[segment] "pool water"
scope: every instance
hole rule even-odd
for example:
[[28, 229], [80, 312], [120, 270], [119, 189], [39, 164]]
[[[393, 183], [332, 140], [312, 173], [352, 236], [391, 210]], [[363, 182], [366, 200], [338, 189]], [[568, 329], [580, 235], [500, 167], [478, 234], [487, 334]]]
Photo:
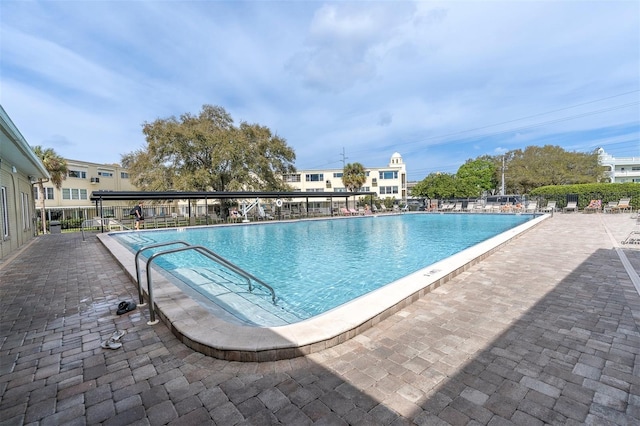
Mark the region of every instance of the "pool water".
[[[273, 287], [277, 296], [278, 316], [288, 324], [316, 316], [401, 278], [532, 219], [534, 215], [468, 214], [406, 214], [289, 222], [274, 222], [259, 224], [186, 228], [152, 231], [116, 233], [110, 235], [133, 252], [150, 244], [180, 240], [193, 245], [205, 246]], [[221, 275], [219, 268], [208, 259], [192, 251], [161, 256], [154, 262], [201, 294], [216, 302], [221, 295], [229, 293], [248, 293], [244, 281]], [[225, 301], [224, 309], [239, 312], [247, 309]], [[265, 288], [256, 287], [254, 292], [267, 300]], [[146, 257], [167, 247], [144, 251]], [[224, 291], [210, 281], [222, 282]], [[258, 325], [265, 325], [251, 313]]]

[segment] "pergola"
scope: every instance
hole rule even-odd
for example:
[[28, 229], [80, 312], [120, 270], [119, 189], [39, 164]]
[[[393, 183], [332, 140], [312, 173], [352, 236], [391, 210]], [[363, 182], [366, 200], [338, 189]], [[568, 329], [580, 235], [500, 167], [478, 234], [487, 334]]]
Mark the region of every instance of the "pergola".
[[[334, 199], [345, 199], [345, 204], [348, 204], [349, 197], [367, 196], [371, 198], [370, 204], [372, 204], [375, 192], [295, 192], [291, 191], [287, 192], [273, 191], [240, 191], [228, 192], [198, 191], [194, 192], [180, 191], [157, 191], [153, 192], [143, 191], [93, 191], [90, 198], [96, 205], [96, 211], [100, 213], [100, 217], [103, 218], [102, 209], [102, 205], [103, 201], [123, 201], [156, 200], [204, 200], [206, 208], [208, 200], [245, 200], [258, 198], [263, 199], [288, 200], [297, 199], [305, 199], [305, 210], [308, 214], [309, 199], [328, 199], [331, 204]], [[189, 216], [191, 216], [191, 203], [189, 203]]]

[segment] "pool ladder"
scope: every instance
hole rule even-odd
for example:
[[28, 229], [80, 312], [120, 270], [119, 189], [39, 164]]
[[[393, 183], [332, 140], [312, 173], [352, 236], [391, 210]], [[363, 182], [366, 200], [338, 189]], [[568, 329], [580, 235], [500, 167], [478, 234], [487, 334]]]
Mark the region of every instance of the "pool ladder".
[[253, 289], [252, 280], [270, 290], [272, 302], [276, 304], [276, 295], [274, 289], [269, 285], [263, 281], [217, 254], [206, 247], [199, 245], [192, 245], [184, 241], [178, 240], [176, 241], [166, 242], [149, 245], [141, 248], [136, 252], [135, 256], [136, 278], [138, 286], [139, 300], [139, 306], [145, 306], [143, 294], [139, 264], [139, 258], [142, 252], [154, 248], [179, 244], [184, 246], [165, 250], [153, 254], [146, 260], [146, 274], [149, 300], [150, 306], [149, 310], [150, 314], [150, 321], [147, 322], [148, 325], [154, 325], [158, 323], [155, 317], [154, 303], [150, 265], [157, 258], [164, 255], [191, 250], [193, 250], [227, 268], [244, 278], [246, 280], [250, 293]]

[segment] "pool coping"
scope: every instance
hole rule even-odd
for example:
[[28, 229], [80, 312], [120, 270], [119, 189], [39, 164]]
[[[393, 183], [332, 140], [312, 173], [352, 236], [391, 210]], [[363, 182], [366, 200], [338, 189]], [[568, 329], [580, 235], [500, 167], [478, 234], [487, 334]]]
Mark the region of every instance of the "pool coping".
[[[183, 292], [159, 273], [151, 269], [152, 277], [155, 312], [181, 342], [194, 350], [213, 357], [226, 360], [260, 362], [294, 358], [323, 350], [347, 341], [409, 305], [479, 262], [515, 238], [552, 216], [544, 213], [524, 223], [391, 283], [320, 315], [294, 324], [272, 327], [261, 327], [235, 324], [217, 317]], [[106, 232], [97, 236], [137, 287], [134, 255]], [[142, 286], [146, 301], [148, 297], [145, 279]], [[353, 220], [357, 218], [340, 218], [340, 220]]]

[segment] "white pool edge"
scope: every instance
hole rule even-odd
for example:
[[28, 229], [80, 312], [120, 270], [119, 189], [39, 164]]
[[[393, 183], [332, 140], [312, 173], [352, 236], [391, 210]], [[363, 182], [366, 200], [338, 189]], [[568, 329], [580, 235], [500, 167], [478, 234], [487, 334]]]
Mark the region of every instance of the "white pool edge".
[[[545, 214], [493, 237], [376, 290], [320, 315], [298, 323], [274, 327], [245, 326], [225, 321], [215, 316], [158, 273], [152, 271], [153, 292], [157, 315], [185, 345], [199, 352], [221, 359], [241, 361], [269, 361], [291, 358], [315, 352], [334, 346], [354, 337], [407, 306], [482, 260], [512, 240], [552, 216]], [[133, 254], [108, 234], [98, 234], [98, 238], [130, 277], [136, 284], [136, 272]], [[146, 278], [142, 277], [145, 300], [147, 300]]]

